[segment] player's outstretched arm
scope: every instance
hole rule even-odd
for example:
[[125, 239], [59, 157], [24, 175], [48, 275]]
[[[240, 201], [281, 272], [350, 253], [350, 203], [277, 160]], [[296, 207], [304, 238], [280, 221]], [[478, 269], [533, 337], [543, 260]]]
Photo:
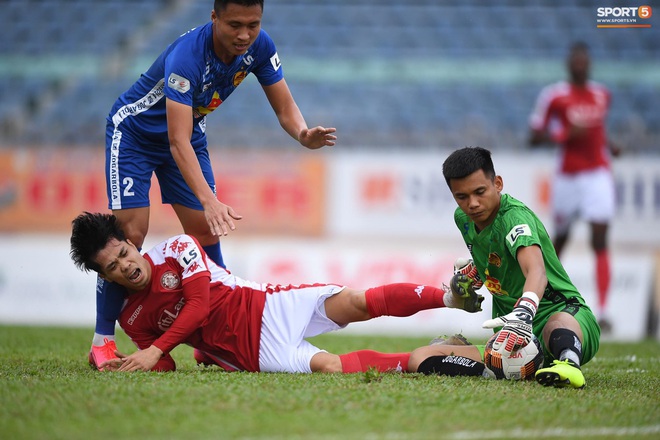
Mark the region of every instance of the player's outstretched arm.
[[336, 141], [335, 128], [328, 128], [320, 126], [308, 128], [303, 116], [298, 107], [291, 93], [285, 80], [283, 79], [272, 85], [263, 87], [265, 93], [282, 127], [290, 136], [298, 141], [302, 145], [309, 149], [317, 149], [326, 146], [334, 146]]

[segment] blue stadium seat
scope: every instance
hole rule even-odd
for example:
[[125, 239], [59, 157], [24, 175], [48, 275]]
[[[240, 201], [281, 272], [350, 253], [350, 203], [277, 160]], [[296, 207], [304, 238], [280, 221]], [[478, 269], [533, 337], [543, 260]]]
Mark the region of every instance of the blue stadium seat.
[[[393, 145], [402, 141], [415, 143], [475, 141], [499, 137], [525, 142], [527, 118], [537, 94], [546, 81], [498, 68], [508, 63], [524, 67], [526, 60], [563, 63], [569, 43], [581, 38], [591, 46], [596, 70], [601, 63], [641, 63], [649, 70], [660, 57], [660, 28], [605, 31], [595, 27], [595, 10], [600, 0], [552, 4], [544, 0], [484, 2], [480, 0], [414, 0], [337, 0], [330, 2], [282, 0], [266, 3], [263, 26], [274, 39], [285, 64], [285, 72], [296, 79], [288, 82], [301, 109], [310, 122], [338, 126], [343, 141], [363, 145]], [[30, 139], [47, 144], [60, 142], [89, 143], [91, 138], [102, 143], [105, 116], [116, 96], [134, 80], [139, 71], [181, 33], [208, 20], [212, 3], [201, 1], [141, 0], [4, 0], [0, 23], [4, 35], [0, 42], [0, 68], [14, 76], [18, 58], [49, 57], [71, 63], [71, 71], [63, 74], [61, 69], [45, 69], [13, 82], [10, 90], [0, 90], [0, 128], [0, 141]], [[276, 119], [257, 83], [241, 86], [207, 122], [210, 132], [224, 145], [236, 143], [270, 146], [268, 130], [280, 132]], [[609, 85], [615, 97], [612, 113], [612, 123], [629, 130], [631, 120], [642, 120], [651, 132], [660, 137], [657, 108], [659, 82], [647, 75], [641, 83], [625, 78]], [[298, 64], [330, 60], [355, 61], [356, 74], [315, 81], [305, 72], [292, 71]], [[432, 65], [447, 63], [460, 70], [463, 61], [485, 69], [473, 76], [467, 71], [465, 81], [428, 71]], [[388, 66], [388, 60], [416, 60], [424, 75], [415, 76], [415, 63], [403, 74]], [[13, 117], [29, 113], [35, 122], [28, 128], [12, 128]], [[488, 62], [504, 73], [504, 77], [488, 76]], [[39, 32], [34, 32], [36, 10], [48, 20], [39, 20]], [[356, 69], [377, 62], [363, 74]], [[383, 69], [385, 80], [377, 78], [376, 68]]]

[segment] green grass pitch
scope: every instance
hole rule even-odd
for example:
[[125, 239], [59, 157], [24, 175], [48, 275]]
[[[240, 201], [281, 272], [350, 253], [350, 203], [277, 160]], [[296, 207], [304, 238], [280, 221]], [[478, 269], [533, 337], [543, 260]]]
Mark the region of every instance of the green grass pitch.
[[[626, 343], [604, 342], [596, 358], [583, 367], [588, 386], [582, 390], [545, 388], [533, 382], [496, 381], [479, 378], [455, 378], [397, 374], [301, 375], [258, 373], [226, 373], [214, 368], [198, 368], [192, 358], [192, 348], [181, 346], [173, 351], [179, 370], [173, 373], [100, 373], [92, 370], [85, 361], [93, 330], [84, 328], [6, 326], [0, 326], [0, 436], [7, 439], [223, 439], [268, 440], [303, 439], [371, 439], [620, 438], [660, 438], [660, 344], [654, 340]], [[311, 342], [336, 354], [366, 348], [384, 351], [406, 351], [427, 343], [429, 338], [402, 338], [343, 335], [339, 333], [314, 338]], [[117, 343], [120, 349], [130, 353], [134, 347], [121, 332]]]

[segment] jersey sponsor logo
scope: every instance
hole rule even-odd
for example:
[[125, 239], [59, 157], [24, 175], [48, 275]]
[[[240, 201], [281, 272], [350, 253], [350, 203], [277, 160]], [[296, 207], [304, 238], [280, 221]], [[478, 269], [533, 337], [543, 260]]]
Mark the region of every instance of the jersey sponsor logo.
[[281, 66], [281, 62], [277, 53], [277, 51], [270, 59], [271, 64], [275, 71], [279, 70]]
[[113, 132], [112, 141], [110, 149], [109, 170], [108, 169], [109, 177], [110, 195], [111, 199], [112, 209], [121, 209], [121, 191], [119, 179], [119, 166], [118, 164], [119, 148], [122, 136], [122, 132], [115, 128]]
[[174, 290], [180, 286], [180, 279], [178, 275], [173, 271], [167, 271], [162, 275], [160, 283], [163, 288], [169, 290]]
[[477, 362], [471, 359], [462, 356], [454, 355], [445, 356], [441, 363], [449, 363], [457, 365], [464, 366], [470, 368], [476, 366]]
[[249, 55], [244, 56], [244, 57], [243, 61], [245, 65], [249, 66], [254, 62], [254, 58], [253, 56], [248, 54]]
[[234, 75], [233, 79], [233, 83], [234, 87], [238, 87], [247, 76], [249, 72], [243, 71], [241, 70]]
[[190, 81], [183, 77], [174, 73], [171, 73], [168, 79], [168, 87], [169, 87], [182, 93], [187, 93], [190, 89]]
[[191, 274], [204, 269], [204, 267], [201, 263], [201, 252], [194, 243], [188, 242], [182, 242], [177, 244], [177, 248], [180, 248], [179, 255], [177, 260], [184, 270], [185, 274]]
[[513, 227], [508, 233], [506, 238], [510, 246], [513, 246], [518, 237], [523, 236], [532, 236], [531, 228], [526, 224], [522, 224]]
[[125, 105], [118, 109], [112, 118], [113, 122], [116, 128], [126, 117], [137, 115], [148, 110], [156, 104], [164, 95], [164, 80], [160, 80], [146, 95], [137, 101]]
[[178, 316], [179, 313], [185, 302], [185, 298], [181, 298], [178, 303], [174, 307], [174, 311], [170, 311], [166, 309], [164, 310], [159, 318], [157, 323], [158, 327], [161, 331], [167, 331]]
[[606, 99], [601, 93], [594, 93], [594, 104], [585, 103], [570, 105], [567, 109], [566, 116], [569, 122], [573, 125], [586, 128], [599, 126], [603, 124], [606, 117], [607, 110], [606, 105]]
[[128, 326], [129, 325], [132, 325], [139, 314], [143, 307], [142, 305], [139, 305], [135, 310], [131, 316], [127, 321]]

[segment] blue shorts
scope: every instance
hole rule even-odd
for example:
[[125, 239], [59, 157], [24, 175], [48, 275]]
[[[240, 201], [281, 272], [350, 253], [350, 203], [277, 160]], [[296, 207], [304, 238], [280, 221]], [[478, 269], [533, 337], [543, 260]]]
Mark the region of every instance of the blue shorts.
[[[202, 206], [184, 179], [167, 145], [156, 145], [144, 140], [138, 140], [131, 132], [121, 132], [121, 125], [117, 128], [111, 123], [106, 124], [106, 189], [109, 202], [108, 208], [112, 210], [145, 207], [150, 206], [149, 194], [152, 176], [155, 171], [158, 180], [163, 204], [179, 204], [192, 209], [203, 210]], [[216, 192], [215, 180], [205, 139], [195, 150], [203, 175], [215, 195]]]

